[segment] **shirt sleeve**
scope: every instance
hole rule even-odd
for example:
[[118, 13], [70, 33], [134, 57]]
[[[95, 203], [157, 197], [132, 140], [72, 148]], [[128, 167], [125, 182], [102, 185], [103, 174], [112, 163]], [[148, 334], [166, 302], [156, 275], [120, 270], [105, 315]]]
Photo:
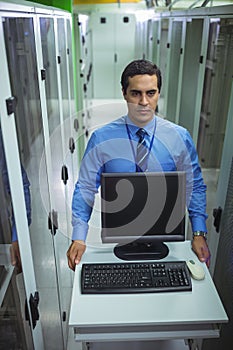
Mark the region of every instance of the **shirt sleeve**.
[[72, 240], [81, 240], [85, 241], [89, 227], [88, 224], [92, 211], [94, 203], [95, 195], [98, 191], [100, 185], [100, 181], [102, 170], [102, 164], [101, 160], [100, 153], [101, 144], [98, 144], [97, 137], [95, 133], [93, 133], [88, 143], [80, 166], [79, 177], [74, 190], [72, 201]]
[[199, 163], [198, 159], [198, 155], [193, 141], [188, 131], [186, 129], [185, 142], [188, 151], [185, 156], [184, 165], [185, 163], [186, 176], [187, 198], [187, 204], [189, 215], [193, 233], [195, 231], [207, 231], [206, 222], [207, 217], [206, 210], [206, 186], [203, 180], [202, 173]]

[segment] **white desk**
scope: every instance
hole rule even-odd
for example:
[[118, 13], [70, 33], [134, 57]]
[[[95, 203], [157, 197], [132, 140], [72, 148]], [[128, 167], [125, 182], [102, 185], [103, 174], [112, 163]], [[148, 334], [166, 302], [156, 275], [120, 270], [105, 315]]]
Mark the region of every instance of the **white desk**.
[[[219, 337], [221, 324], [227, 322], [228, 319], [208, 270], [204, 264], [206, 275], [205, 279], [201, 281], [192, 280], [192, 292], [153, 293], [141, 294], [82, 295], [80, 288], [81, 264], [76, 267], [73, 289], [69, 322], [69, 326], [74, 329], [75, 340], [84, 342], [121, 341], [138, 341], [172, 339], [189, 339]], [[113, 245], [109, 245], [107, 249], [105, 244], [103, 247], [95, 248], [88, 247], [82, 259], [82, 263], [93, 262], [116, 262], [122, 261], [115, 257], [112, 251]], [[170, 250], [169, 254], [165, 259], [159, 261], [174, 260], [186, 260], [191, 259], [198, 260], [196, 256], [192, 251], [190, 241], [174, 243], [167, 244]]]

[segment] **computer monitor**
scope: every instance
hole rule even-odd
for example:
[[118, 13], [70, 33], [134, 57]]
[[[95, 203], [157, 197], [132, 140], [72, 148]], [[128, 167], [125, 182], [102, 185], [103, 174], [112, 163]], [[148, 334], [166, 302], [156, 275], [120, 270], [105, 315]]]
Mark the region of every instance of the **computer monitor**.
[[174, 171], [174, 172], [116, 173], [103, 173], [101, 180], [101, 238], [103, 243], [117, 243], [114, 249], [115, 255], [121, 259], [126, 260], [153, 260], [162, 259], [168, 254], [169, 250], [167, 246], [164, 242], [181, 241], [185, 241], [185, 222], [186, 200], [186, 181], [185, 172]]

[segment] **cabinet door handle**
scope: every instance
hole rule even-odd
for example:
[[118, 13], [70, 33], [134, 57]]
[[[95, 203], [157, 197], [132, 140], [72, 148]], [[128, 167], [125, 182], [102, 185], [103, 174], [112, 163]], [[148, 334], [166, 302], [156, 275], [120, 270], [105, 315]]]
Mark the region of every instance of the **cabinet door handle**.
[[217, 208], [213, 209], [214, 222], [213, 225], [215, 226], [216, 230], [216, 232], [219, 232], [220, 228], [221, 219], [222, 213], [222, 209], [220, 206]]

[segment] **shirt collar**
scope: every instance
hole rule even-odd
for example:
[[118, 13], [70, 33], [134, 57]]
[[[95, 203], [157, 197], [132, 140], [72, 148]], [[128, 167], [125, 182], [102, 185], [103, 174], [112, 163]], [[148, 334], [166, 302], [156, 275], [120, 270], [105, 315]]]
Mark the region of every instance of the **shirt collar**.
[[[146, 125], [142, 128], [147, 132], [150, 137], [152, 136], [155, 128], [155, 126], [156, 120], [155, 115], [152, 120]], [[139, 126], [138, 126], [132, 122], [128, 115], [126, 115], [125, 120], [129, 128], [130, 132], [134, 137], [136, 133], [139, 128]]]

